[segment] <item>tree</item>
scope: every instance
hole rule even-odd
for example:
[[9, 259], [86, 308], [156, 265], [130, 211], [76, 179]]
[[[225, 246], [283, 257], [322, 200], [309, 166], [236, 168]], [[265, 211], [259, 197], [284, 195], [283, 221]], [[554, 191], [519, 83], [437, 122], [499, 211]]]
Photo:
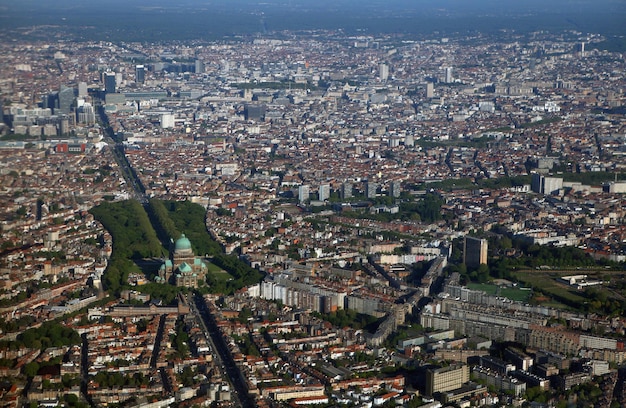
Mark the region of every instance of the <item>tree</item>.
[[38, 372], [40, 367], [38, 363], [33, 361], [25, 365], [23, 371], [26, 376], [31, 378], [37, 375]]
[[505, 249], [505, 250], [508, 249], [512, 248], [513, 244], [511, 239], [507, 237], [501, 237], [501, 239], [499, 241], [500, 248]]
[[69, 394], [65, 394], [64, 399], [66, 403], [72, 406], [76, 405], [78, 402], [78, 398], [75, 394], [71, 394], [67, 393]]
[[215, 212], [217, 216], [222, 217], [228, 216], [232, 216], [232, 212], [228, 209], [222, 208], [221, 207], [217, 209], [216, 208]]
[[238, 320], [239, 322], [243, 323], [247, 323], [248, 319], [252, 317], [252, 312], [248, 307], [244, 306], [239, 313]]
[[74, 330], [54, 321], [50, 321], [43, 323], [39, 328], [32, 328], [25, 331], [16, 338], [18, 342], [29, 348], [38, 348], [42, 349], [48, 347], [80, 344], [80, 335]]
[[478, 282], [483, 283], [487, 282], [489, 278], [489, 267], [485, 264], [481, 264], [477, 269], [477, 278]]

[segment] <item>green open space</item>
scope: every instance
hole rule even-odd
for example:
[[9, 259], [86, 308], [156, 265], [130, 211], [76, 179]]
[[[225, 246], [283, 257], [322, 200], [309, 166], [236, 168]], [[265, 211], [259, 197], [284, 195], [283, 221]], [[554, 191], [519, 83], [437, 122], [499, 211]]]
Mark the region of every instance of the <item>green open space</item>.
[[228, 276], [228, 272], [227, 272], [218, 266], [210, 262], [205, 260], [206, 265], [209, 272], [215, 274], [227, 274]]
[[210, 236], [205, 223], [206, 210], [201, 205], [187, 201], [167, 201], [152, 199], [147, 207], [148, 212], [159, 237], [165, 243], [171, 239], [176, 240], [183, 232], [190, 241], [195, 253], [199, 255], [206, 255], [214, 266], [220, 268], [220, 272], [214, 271], [210, 269], [207, 278], [208, 290], [213, 293], [224, 293], [229, 294], [245, 286], [257, 283], [265, 276], [259, 271], [252, 268], [234, 254], [225, 254], [219, 244]]
[[210, 262], [205, 261], [210, 278], [208, 278], [217, 282], [224, 283], [229, 281], [233, 279], [232, 275], [223, 269], [216, 265]]
[[467, 285], [470, 289], [475, 290], [480, 290], [490, 295], [492, 295], [504, 297], [513, 301], [527, 302], [532, 294], [532, 290], [522, 288], [514, 287], [509, 287], [499, 286], [494, 284], [484, 283], [468, 283]]
[[113, 252], [104, 276], [103, 282], [106, 289], [116, 293], [126, 286], [129, 273], [134, 272], [140, 272], [140, 268], [130, 259], [135, 260], [150, 258], [159, 258], [163, 253], [163, 249], [145, 211], [139, 202], [135, 200], [129, 200], [112, 203], [105, 202], [90, 210], [96, 219], [101, 222], [113, 238]]
[[417, 186], [417, 189], [439, 189], [448, 191], [460, 189], [477, 188], [490, 188], [494, 189], [499, 188], [506, 188], [514, 186], [518, 186], [531, 183], [531, 176], [515, 176], [511, 177], [486, 178], [474, 180], [469, 178], [450, 178], [440, 181], [423, 183]]
[[558, 277], [563, 276], [558, 274], [550, 273], [543, 271], [515, 271], [513, 275], [515, 279], [527, 286], [532, 287], [537, 291], [554, 300], [567, 306], [578, 309], [582, 305], [586, 303], [587, 299], [582, 291], [579, 295], [574, 288], [573, 289], [564, 284], [557, 281]]
[[[151, 200], [145, 209], [136, 199], [112, 203], [105, 203], [93, 208], [91, 212], [111, 234], [113, 239], [113, 253], [103, 280], [106, 289], [118, 294], [122, 289], [131, 288], [128, 283], [128, 274], [143, 272], [151, 281], [160, 266], [160, 260], [167, 256], [172, 241], [177, 239], [184, 233], [189, 239], [196, 254], [209, 257], [211, 261], [208, 265], [209, 271], [206, 284], [200, 287], [213, 293], [231, 293], [245, 286], [257, 283], [263, 278], [263, 274], [250, 266], [233, 254], [225, 254], [220, 246], [208, 233], [205, 223], [206, 210], [202, 206], [189, 202]], [[174, 300], [176, 295], [181, 289], [151, 282], [136, 289], [162, 299], [167, 303]]]

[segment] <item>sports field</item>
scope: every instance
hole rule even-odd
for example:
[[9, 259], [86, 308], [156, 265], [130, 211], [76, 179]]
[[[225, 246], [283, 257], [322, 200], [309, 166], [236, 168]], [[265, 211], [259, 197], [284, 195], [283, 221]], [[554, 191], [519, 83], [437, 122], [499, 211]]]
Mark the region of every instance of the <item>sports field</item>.
[[480, 290], [486, 292], [487, 294], [504, 297], [509, 299], [515, 301], [527, 302], [532, 294], [532, 290], [528, 288], [510, 287], [504, 287], [492, 284], [469, 283], [467, 286], [471, 289], [476, 290]]
[[517, 280], [525, 285], [540, 288], [542, 292], [556, 300], [570, 306], [578, 304], [583, 304], [588, 300], [581, 294], [585, 292], [578, 292], [574, 289], [563, 283], [558, 281], [559, 277], [565, 275], [562, 273], [548, 273], [541, 271], [528, 270], [530, 271], [518, 271], [514, 273]]

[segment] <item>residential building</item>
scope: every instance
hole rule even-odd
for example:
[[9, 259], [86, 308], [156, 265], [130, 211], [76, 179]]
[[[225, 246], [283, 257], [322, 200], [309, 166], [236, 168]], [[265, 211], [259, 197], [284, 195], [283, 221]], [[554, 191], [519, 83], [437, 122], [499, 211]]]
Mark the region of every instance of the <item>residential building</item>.
[[369, 198], [375, 198], [376, 196], [378, 185], [377, 183], [371, 182], [367, 181], [369, 182], [366, 182], [366, 197]]
[[323, 184], [319, 186], [318, 195], [318, 200], [323, 201], [327, 200], [330, 196], [330, 185], [328, 184]]
[[468, 236], [466, 236], [464, 240], [464, 251], [463, 249], [464, 262], [468, 268], [476, 268], [482, 264], [487, 264], [488, 244], [486, 239], [477, 238]]
[[308, 201], [310, 197], [310, 189], [309, 185], [300, 185], [298, 189], [298, 200], [300, 203], [304, 203]]
[[353, 197], [353, 186], [351, 183], [345, 182], [341, 185], [341, 198], [344, 199], [348, 199]]
[[426, 385], [425, 394], [428, 396], [432, 396], [436, 393], [440, 393], [454, 390], [460, 388], [465, 383], [469, 381], [469, 367], [464, 364], [454, 364], [449, 366], [432, 369], [428, 369], [426, 372]]

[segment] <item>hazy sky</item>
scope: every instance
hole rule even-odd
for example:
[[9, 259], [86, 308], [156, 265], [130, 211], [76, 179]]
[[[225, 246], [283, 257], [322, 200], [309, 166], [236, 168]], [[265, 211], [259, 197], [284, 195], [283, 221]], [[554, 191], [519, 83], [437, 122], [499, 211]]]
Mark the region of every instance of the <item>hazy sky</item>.
[[342, 29], [348, 32], [365, 31], [370, 33], [395, 32], [414, 34], [441, 33], [462, 33], [472, 31], [495, 32], [502, 29], [511, 29], [524, 32], [540, 30], [556, 31], [571, 30], [586, 32], [599, 32], [610, 35], [626, 35], [626, 0], [260, 0], [71, 0], [0, 0], [0, 30], [46, 25], [57, 25], [68, 27], [73, 35], [77, 34], [80, 27], [90, 27], [85, 33], [94, 38], [99, 32], [103, 35], [115, 35], [117, 39], [147, 39], [165, 36], [182, 39], [196, 36], [217, 37], [228, 35], [267, 33], [284, 30], [321, 29]]
[[570, 11], [583, 10], [590, 11], [608, 9], [626, 11], [626, 0], [180, 0], [176, 1], [168, 0], [107, 0], [87, 1], [65, 0], [0, 0], [0, 10], [30, 10], [30, 11], [55, 9], [59, 10], [94, 9], [117, 7], [124, 9], [141, 7], [148, 11], [152, 8], [179, 9], [194, 7], [205, 9], [218, 8], [222, 9], [227, 8], [237, 9], [241, 7], [264, 8], [283, 8], [287, 7], [312, 9], [348, 9], [391, 10], [395, 9], [414, 10], [436, 10], [452, 12], [500, 12], [518, 13], [544, 11]]

